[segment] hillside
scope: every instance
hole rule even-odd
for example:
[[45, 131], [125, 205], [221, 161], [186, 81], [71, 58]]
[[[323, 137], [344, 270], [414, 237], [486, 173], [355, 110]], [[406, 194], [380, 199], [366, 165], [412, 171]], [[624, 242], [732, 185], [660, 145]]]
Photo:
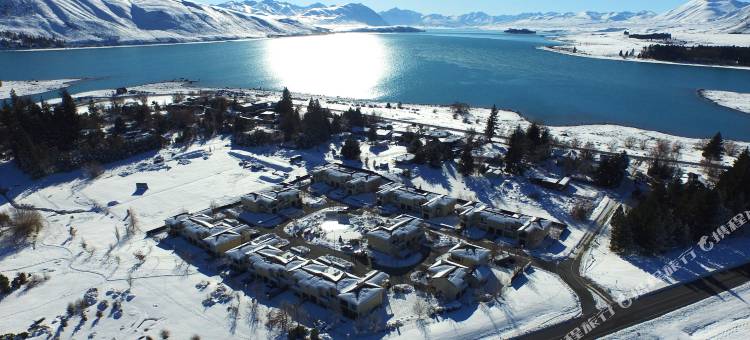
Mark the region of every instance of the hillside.
[[621, 22], [630, 20], [647, 19], [654, 17], [655, 13], [647, 11], [637, 12], [595, 12], [589, 11], [577, 13], [569, 12], [564, 13], [550, 12], [523, 13], [514, 15], [499, 15], [493, 16], [483, 12], [475, 12], [454, 16], [447, 16], [439, 14], [424, 15], [417, 12], [395, 8], [379, 13], [390, 25], [411, 25], [437, 27], [484, 27], [496, 25], [517, 25], [526, 23], [540, 25], [557, 25], [562, 26], [572, 24], [582, 24], [587, 25], [600, 23]]
[[170, 0], [3, 0], [0, 4], [0, 31], [22, 32], [27, 34], [47, 36], [63, 40], [70, 44], [123, 44], [161, 42], [177, 42], [243, 38], [266, 37], [272, 35], [286, 35], [307, 34], [319, 31], [321, 29], [290, 19], [274, 19], [186, 1]]
[[256, 1], [252, 0], [242, 1], [232, 1], [220, 4], [217, 6], [224, 8], [251, 14], [275, 17], [290, 17], [296, 20], [313, 25], [354, 25], [383, 26], [387, 25], [386, 21], [377, 13], [365, 5], [353, 3], [339, 6], [328, 6], [318, 3], [307, 6], [300, 6], [285, 2], [270, 0]]

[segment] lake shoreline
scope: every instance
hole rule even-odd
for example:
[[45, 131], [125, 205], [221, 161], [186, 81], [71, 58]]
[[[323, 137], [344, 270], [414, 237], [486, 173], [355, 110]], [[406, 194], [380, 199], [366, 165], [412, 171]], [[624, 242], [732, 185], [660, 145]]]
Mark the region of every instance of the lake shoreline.
[[[711, 136], [696, 137], [676, 134], [655, 129], [649, 129], [623, 124], [608, 122], [586, 124], [543, 124], [555, 132], [562, 134], [570, 133], [581, 134], [587, 133], [601, 135], [617, 134], [613, 132], [623, 133], [627, 135], [640, 135], [647, 136], [651, 139], [656, 138], [696, 142]], [[144, 84], [128, 88], [138, 91], [150, 92], [155, 96], [165, 96], [177, 93], [188, 94], [192, 92], [197, 93], [203, 91], [207, 92], [226, 91], [242, 92], [264, 98], [279, 96], [282, 91], [251, 88], [219, 87], [201, 86], [198, 81], [187, 79], [174, 80]], [[375, 99], [362, 99], [340, 96], [323, 95], [300, 92], [292, 92], [293, 98], [306, 100], [313, 98], [329, 103], [336, 103], [341, 106], [340, 110], [350, 107], [360, 106], [364, 110], [371, 109], [370, 105], [385, 107], [389, 102]], [[524, 128], [536, 120], [526, 116], [523, 112], [513, 109], [498, 107], [505, 118], [502, 123], [511, 127], [518, 126]], [[432, 104], [402, 103], [403, 107], [420, 109], [420, 112], [427, 112], [436, 109], [446, 111], [450, 111], [450, 105], [444, 104]], [[101, 90], [85, 92], [81, 94], [73, 94], [74, 98], [83, 95], [91, 96], [101, 91], [100, 99], [107, 97], [106, 92], [113, 89], [101, 89]], [[490, 107], [479, 106], [471, 106], [471, 110], [489, 112]], [[750, 140], [744, 140], [736, 139], [737, 142], [750, 145]], [[441, 118], [448, 119], [451, 114], [444, 114]], [[391, 102], [395, 110], [395, 102]], [[414, 122], [419, 122], [418, 118]]]
[[730, 109], [737, 112], [745, 114], [750, 114], [750, 93], [744, 93], [728, 91], [723, 91], [703, 89], [699, 89], [697, 92], [700, 97], [718, 106]]
[[707, 64], [685, 63], [663, 61], [652, 59], [642, 59], [634, 57], [633, 58], [613, 57], [599, 55], [595, 55], [578, 52], [574, 52], [562, 49], [560, 48], [569, 46], [540, 46], [538, 49], [550, 52], [566, 55], [594, 59], [628, 62], [671, 65], [712, 68], [727, 69], [750, 71], [750, 67], [740, 66], [719, 65]]

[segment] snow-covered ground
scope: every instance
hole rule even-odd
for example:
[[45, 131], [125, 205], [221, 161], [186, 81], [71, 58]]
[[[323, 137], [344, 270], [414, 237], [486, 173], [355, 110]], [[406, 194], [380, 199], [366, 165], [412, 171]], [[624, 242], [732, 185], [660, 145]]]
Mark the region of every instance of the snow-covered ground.
[[[178, 244], [179, 240], [161, 242], [145, 237], [143, 232], [163, 224], [163, 219], [182, 210], [195, 211], [216, 203], [234, 200], [242, 194], [272, 186], [261, 179], [262, 173], [255, 173], [240, 166], [239, 161], [250, 158], [263, 161], [267, 168], [293, 176], [302, 174], [321, 160], [321, 149], [301, 153], [306, 160], [306, 168], [289, 166], [287, 153], [274, 148], [232, 149], [226, 140], [217, 138], [185, 148], [171, 148], [160, 152], [166, 159], [165, 165], [153, 165], [152, 154], [145, 154], [106, 166], [104, 174], [95, 179], [85, 179], [80, 171], [52, 175], [41, 180], [30, 180], [11, 163], [0, 163], [0, 186], [9, 188], [9, 195], [18, 203], [53, 209], [81, 209], [86, 213], [42, 212], [48, 221], [34, 247], [16, 248], [4, 245], [0, 254], [0, 272], [11, 277], [20, 271], [48, 279], [35, 287], [14, 292], [0, 301], [0, 328], [5, 332], [22, 332], [37, 319], [46, 318], [39, 324], [49, 326], [49, 332], [62, 338], [158, 336], [162, 330], [170, 330], [172, 338], [188, 338], [195, 334], [208, 338], [271, 338], [279, 334], [265, 327], [264, 318], [269, 308], [277, 308], [282, 300], [298, 303], [315, 318], [328, 319], [331, 315], [315, 304], [298, 302], [290, 292], [269, 300], [261, 298], [255, 323], [249, 321], [252, 307], [253, 289], [240, 290], [239, 278], [225, 279], [218, 276], [217, 263], [201, 250]], [[489, 304], [466, 303], [462, 309], [428, 320], [415, 320], [412, 306], [397, 299], [390, 302], [391, 315], [382, 321], [400, 320], [404, 325], [384, 336], [391, 338], [408, 338], [427, 332], [435, 336], [452, 335], [468, 338], [517, 335], [580, 315], [578, 300], [558, 277], [540, 270], [534, 270], [505, 289], [500, 300]], [[87, 309], [84, 322], [79, 316], [71, 316], [66, 327], [61, 328], [60, 316], [66, 315], [66, 306], [80, 298], [93, 287], [97, 290], [96, 303]], [[331, 331], [334, 337], [355, 333], [352, 322], [343, 320]], [[138, 230], [131, 236], [126, 231], [129, 209], [138, 222]], [[150, 189], [141, 194], [135, 192], [136, 182], [147, 182]], [[236, 324], [226, 307], [240, 305]], [[3, 200], [0, 210], [8, 210], [9, 204]], [[96, 309], [103, 309], [103, 317], [96, 317]], [[384, 333], [370, 333], [373, 338], [383, 337]], [[116, 302], [121, 305], [122, 311], [112, 309]], [[144, 254], [144, 262], [138, 261], [137, 254]], [[225, 292], [220, 283], [230, 287]]]
[[707, 99], [719, 105], [747, 113], [750, 113], [750, 93], [741, 93], [725, 91], [709, 90], [704, 90], [699, 93]]
[[416, 320], [413, 309], [416, 300], [420, 298], [414, 293], [399, 297], [390, 296], [390, 309], [394, 315], [392, 320], [401, 320], [404, 325], [386, 336], [386, 338], [401, 339], [449, 339], [510, 338], [576, 317], [581, 313], [580, 305], [575, 295], [557, 276], [534, 267], [530, 272], [520, 277], [510, 286], [505, 288], [498, 302], [464, 305], [461, 309], [432, 318]]
[[[697, 244], [693, 248], [697, 257], [686, 264], [681, 263], [680, 257], [683, 252], [691, 250], [688, 248], [672, 251], [657, 257], [650, 257], [631, 255], [623, 257], [612, 252], [609, 248], [610, 229], [608, 226], [599, 234], [583, 257], [581, 268], [581, 274], [590, 279], [605, 290], [616, 300], [623, 300], [640, 296], [673, 285], [692, 281], [718, 270], [729, 268], [746, 263], [750, 255], [750, 234], [737, 232], [732, 237], [725, 239], [719, 243], [710, 251], [706, 252], [700, 249]], [[680, 262], [679, 269], [666, 281], [657, 277], [657, 272], [662, 271], [669, 263], [674, 261]]]
[[[676, 136], [654, 131], [615, 125], [599, 124], [597, 125], [549, 126], [552, 135], [561, 142], [576, 143], [582, 147], [588, 142], [592, 143], [594, 148], [603, 151], [626, 152], [630, 155], [647, 156], [654, 145], [659, 141], [667, 141], [681, 145], [681, 152], [676, 160], [698, 163], [702, 160], [702, 152], [700, 148], [703, 139]], [[449, 106], [414, 104], [403, 104], [402, 108], [398, 108], [396, 103], [391, 103], [392, 108], [387, 108], [387, 103], [349, 98], [329, 97], [311, 94], [294, 93], [295, 105], [306, 106], [309, 98], [318, 98], [324, 106], [336, 111], [343, 111], [359, 105], [363, 113], [408, 123], [417, 123], [452, 129], [483, 131], [485, 123], [490, 112], [489, 108], [471, 108], [467, 115], [455, 115]], [[192, 92], [225, 90], [242, 92], [251, 97], [266, 101], [279, 101], [280, 92], [243, 89], [217, 88], [206, 88], [196, 87], [180, 82], [163, 82], [132, 87], [127, 89], [151, 93], [149, 97], [160, 103], [171, 103], [171, 94], [178, 93], [188, 94]], [[517, 125], [524, 129], [531, 123], [519, 113], [509, 110], [500, 110], [498, 117], [498, 133], [502, 136], [509, 136]], [[108, 98], [113, 89], [87, 92], [73, 95], [77, 97], [91, 96], [95, 97]], [[735, 157], [727, 156], [722, 159], [725, 165], [733, 164]], [[749, 142], [737, 142], [738, 149], [750, 147]]]
[[41, 93], [58, 90], [69, 86], [73, 83], [80, 80], [78, 79], [59, 79], [55, 80], [41, 80], [19, 81], [1, 81], [0, 88], [0, 100], [10, 98], [10, 94], [11, 90], [14, 90], [18, 96], [28, 96]]
[[632, 339], [636, 338], [647, 339], [737, 339], [746, 338], [750, 331], [750, 284], [745, 284], [736, 288], [706, 299], [699, 302], [682, 308], [655, 319], [626, 329], [608, 336], [603, 339]]
[[[644, 47], [655, 44], [660, 42], [630, 38], [624, 34], [625, 28], [613, 32], [597, 30], [592, 31], [584, 30], [568, 31], [557, 36], [552, 39], [563, 44], [552, 48], [544, 48], [545, 50], [578, 56], [627, 61], [661, 63], [671, 63], [656, 60], [640, 59], [636, 57]], [[667, 31], [673, 34], [673, 40], [681, 45], [692, 46], [702, 45], [707, 46], [750, 46], [750, 41], [745, 34], [713, 33], [703, 32]], [[750, 69], [746, 67], [723, 66], [690, 64], [681, 64], [683, 65], [717, 67], [726, 67], [742, 69]], [[633, 57], [622, 58], [620, 52], [624, 53], [629, 52], [634, 53]], [[575, 46], [576, 52], [571, 51]]]

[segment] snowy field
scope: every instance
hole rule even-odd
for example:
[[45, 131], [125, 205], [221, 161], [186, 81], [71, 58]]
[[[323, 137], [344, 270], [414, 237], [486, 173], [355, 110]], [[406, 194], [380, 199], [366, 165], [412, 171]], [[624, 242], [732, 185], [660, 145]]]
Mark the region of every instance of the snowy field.
[[[325, 149], [300, 152], [305, 159], [305, 167], [289, 166], [287, 152], [272, 148], [233, 149], [227, 140], [217, 138], [185, 148], [169, 148], [159, 152], [165, 159], [165, 165], [155, 165], [152, 160], [156, 153], [148, 153], [106, 166], [104, 174], [95, 179], [88, 179], [79, 171], [54, 175], [35, 181], [29, 179], [10, 163], [0, 164], [0, 186], [9, 187], [9, 196], [19, 203], [59, 211], [42, 212], [49, 222], [33, 247], [17, 248], [5, 244], [0, 255], [0, 272], [12, 278], [19, 270], [41, 278], [43, 282], [32, 288], [19, 290], [4, 298], [0, 305], [0, 330], [22, 332], [36, 320], [43, 318], [41, 335], [50, 334], [72, 339], [152, 336], [156, 338], [162, 330], [169, 330], [173, 338], [185, 339], [195, 334], [210, 338], [236, 337], [246, 339], [273, 338], [279, 334], [265, 327], [263, 319], [269, 308], [279, 307], [282, 302], [301, 303], [288, 293], [256, 305], [251, 302], [256, 295], [251, 288], [234, 295], [235, 290], [243, 287], [238, 278], [226, 279], [219, 276], [216, 263], [200, 250], [187, 251], [171, 242], [161, 242], [145, 237], [144, 231], [160, 226], [165, 218], [183, 210], [192, 211], [203, 209], [213, 202], [222, 203], [235, 200], [242, 194], [267, 188], [273, 184], [262, 180], [263, 173], [252, 172], [238, 164], [243, 160], [263, 163], [268, 170], [290, 178], [303, 174], [329, 157]], [[576, 297], [555, 275], [535, 269], [504, 290], [500, 301], [484, 304], [466, 303], [462, 309], [427, 320], [415, 320], [410, 304], [397, 300], [390, 302], [390, 312], [383, 321], [400, 320], [403, 326], [385, 335], [391, 338], [408, 338], [427, 332], [435, 336], [459, 336], [465, 338], [517, 335], [579, 315], [580, 309]], [[84, 297], [88, 290], [92, 305], [86, 311], [86, 320], [74, 315], [62, 328], [60, 322], [68, 304]], [[331, 331], [334, 338], [357, 333], [351, 321], [327, 320], [338, 325]], [[330, 317], [325, 310], [311, 303], [304, 303], [304, 309], [317, 318], [325, 319]], [[138, 228], [134, 234], [128, 234], [129, 211], [136, 217]], [[134, 189], [137, 182], [147, 182], [150, 188], [141, 194]], [[240, 313], [236, 319], [228, 313], [227, 306], [239, 306]], [[386, 333], [364, 332], [367, 337], [380, 338]], [[0, 210], [11, 208], [4, 200]], [[220, 283], [235, 288], [224, 291]], [[102, 317], [96, 316], [96, 310], [102, 310]], [[60, 210], [81, 210], [75, 213]]]
[[2, 81], [0, 88], [0, 100], [10, 98], [10, 94], [11, 90], [15, 90], [17, 96], [28, 96], [61, 89], [69, 86], [73, 83], [80, 80], [78, 79], [58, 79], [56, 80], [35, 80], [13, 81]]
[[[553, 39], [563, 44], [560, 48], [544, 48], [545, 50], [578, 56], [627, 61], [661, 63], [671, 63], [662, 61], [643, 59], [632, 57], [624, 58], [620, 56], [620, 52], [633, 52], [636, 57], [644, 47], [655, 44], [656, 42], [647, 40], [633, 39], [623, 34], [626, 29], [620, 29], [614, 32], [592, 31], [579, 31], [564, 33]], [[750, 41], [745, 34], [710, 33], [680, 32], [668, 31], [672, 33], [674, 41], [682, 45], [695, 46], [695, 45], [714, 46], [750, 46]], [[724, 67], [740, 69], [750, 69], [746, 67], [739, 67], [691, 64], [680, 64], [704, 67]], [[574, 46], [577, 53], [571, 53]]]
[[700, 93], [703, 97], [719, 105], [747, 113], [750, 113], [750, 93], [741, 93], [725, 91], [709, 90], [700, 91]]
[[511, 286], [505, 288], [499, 301], [481, 304], [465, 305], [460, 309], [434, 318], [416, 320], [413, 312], [414, 300], [420, 298], [414, 293], [399, 297], [390, 296], [391, 308], [395, 320], [401, 320], [405, 325], [385, 337], [395, 339], [461, 339], [500, 338], [506, 339], [546, 327], [578, 316], [581, 312], [580, 305], [575, 295], [557, 276], [534, 267], [530, 272], [517, 279]]
[[750, 331], [750, 284], [745, 284], [736, 288], [669, 313], [656, 319], [631, 327], [606, 337], [603, 339], [632, 339], [636, 338], [647, 339], [737, 339], [746, 338]]
[[[714, 271], [730, 268], [746, 263], [750, 255], [750, 234], [737, 231], [735, 235], [720, 242], [709, 252], [702, 251], [697, 244], [693, 247], [697, 256], [695, 260], [683, 266], [679, 259], [682, 253], [689, 250], [688, 248], [672, 251], [658, 257], [650, 257], [631, 255], [622, 257], [609, 250], [610, 228], [606, 227], [596, 238], [589, 249], [583, 256], [581, 267], [581, 274], [590, 279], [605, 290], [616, 300], [623, 300], [635, 297], [673, 285], [693, 281]], [[680, 267], [667, 281], [657, 278], [655, 274], [669, 264], [672, 260], [680, 262]]]

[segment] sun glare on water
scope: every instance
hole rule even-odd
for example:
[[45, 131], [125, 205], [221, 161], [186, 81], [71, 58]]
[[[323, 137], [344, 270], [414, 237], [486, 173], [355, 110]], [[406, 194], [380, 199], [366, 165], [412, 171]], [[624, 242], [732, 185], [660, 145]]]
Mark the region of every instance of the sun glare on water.
[[341, 34], [273, 39], [267, 41], [265, 54], [266, 62], [273, 77], [277, 79], [280, 85], [286, 87], [295, 92], [357, 98], [374, 98], [380, 96], [378, 86], [389, 71], [388, 52], [380, 36], [372, 34], [347, 33]]

